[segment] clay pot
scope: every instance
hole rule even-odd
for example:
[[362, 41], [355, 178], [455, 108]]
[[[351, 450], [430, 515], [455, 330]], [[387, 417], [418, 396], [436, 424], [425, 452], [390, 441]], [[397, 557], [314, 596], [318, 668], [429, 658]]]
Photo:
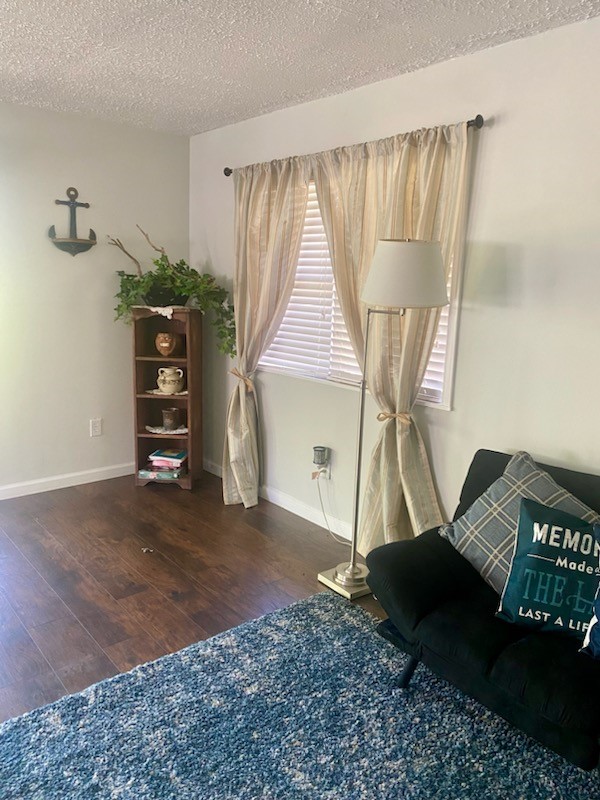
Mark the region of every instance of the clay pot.
[[160, 391], [166, 394], [174, 394], [182, 391], [184, 384], [184, 374], [181, 369], [173, 366], [163, 367], [158, 369], [158, 375], [157, 384]]
[[173, 407], [171, 408], [166, 408], [162, 410], [163, 424], [163, 429], [172, 431], [179, 427], [180, 409]]
[[155, 338], [155, 345], [158, 352], [162, 355], [167, 357], [173, 355], [179, 351], [182, 339], [181, 335], [173, 332], [158, 332]]

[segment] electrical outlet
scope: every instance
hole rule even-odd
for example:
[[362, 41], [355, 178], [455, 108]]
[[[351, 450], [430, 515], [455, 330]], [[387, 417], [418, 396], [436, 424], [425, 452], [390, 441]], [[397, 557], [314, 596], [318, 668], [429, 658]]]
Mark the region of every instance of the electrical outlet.
[[321, 479], [325, 479], [329, 480], [331, 477], [331, 470], [329, 465], [325, 465], [317, 468], [311, 474], [312, 480]]
[[102, 435], [102, 425], [103, 421], [102, 418], [94, 418], [89, 420], [89, 433], [90, 437], [97, 437]]

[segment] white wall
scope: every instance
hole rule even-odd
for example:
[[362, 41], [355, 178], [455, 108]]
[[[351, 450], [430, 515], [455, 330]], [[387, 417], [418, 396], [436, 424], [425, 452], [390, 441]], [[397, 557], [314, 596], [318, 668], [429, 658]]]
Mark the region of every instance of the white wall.
[[[131, 262], [105, 241], [108, 233], [123, 239], [139, 259], [149, 263], [151, 252], [134, 226], [139, 223], [176, 258], [188, 256], [188, 229], [189, 146], [187, 138], [149, 132], [76, 116], [53, 113], [4, 104], [0, 106], [0, 378], [2, 402], [0, 414], [0, 498], [133, 472], [133, 413], [130, 327], [114, 322], [114, 295], [118, 288], [117, 269], [130, 269]], [[68, 186], [75, 186], [90, 209], [78, 211], [78, 236], [86, 237], [91, 226], [96, 232], [99, 243], [90, 251], [73, 257], [52, 245], [46, 233], [53, 223], [59, 236], [68, 235], [68, 210], [53, 203], [56, 198], [63, 199]], [[89, 438], [89, 418], [104, 418], [104, 436]]]
[[[190, 252], [193, 265], [207, 264], [221, 277], [233, 274], [233, 186], [221, 168], [317, 151], [483, 114], [487, 121], [479, 139], [468, 240], [453, 410], [418, 409], [446, 513], [452, 513], [468, 463], [479, 446], [510, 451], [524, 448], [540, 459], [600, 473], [600, 436], [597, 423], [600, 373], [597, 367], [600, 342], [600, 163], [597, 152], [600, 106], [597, 101], [597, 81], [600, 74], [600, 19], [594, 19], [319, 101], [302, 105], [194, 137], [191, 143]], [[328, 499], [333, 515], [347, 523], [351, 517], [357, 393], [343, 388], [261, 372], [258, 381], [264, 426], [264, 483], [271, 498], [318, 518], [316, 490], [310, 479], [311, 445], [326, 444], [334, 450], [333, 473]], [[206, 459], [219, 465], [221, 459], [225, 409], [232, 379], [226, 377], [227, 362], [207, 350], [206, 397]], [[377, 425], [371, 413], [368, 429], [369, 447], [373, 443]]]

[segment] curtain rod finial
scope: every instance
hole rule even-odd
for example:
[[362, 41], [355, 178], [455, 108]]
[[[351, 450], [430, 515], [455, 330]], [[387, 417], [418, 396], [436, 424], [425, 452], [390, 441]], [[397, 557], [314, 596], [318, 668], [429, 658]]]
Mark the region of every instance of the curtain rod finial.
[[223, 171], [224, 175], [227, 177], [231, 176], [233, 172], [233, 171], [231, 168], [227, 167], [225, 167]]
[[467, 125], [469, 127], [474, 127], [478, 129], [482, 128], [484, 124], [484, 119], [482, 115], [478, 114], [474, 119], [468, 120]]

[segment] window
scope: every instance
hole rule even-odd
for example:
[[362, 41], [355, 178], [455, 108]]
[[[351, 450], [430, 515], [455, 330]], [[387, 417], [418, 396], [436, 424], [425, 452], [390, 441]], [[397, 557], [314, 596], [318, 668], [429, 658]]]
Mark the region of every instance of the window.
[[[418, 397], [418, 400], [428, 403], [450, 407], [450, 391], [452, 366], [448, 357], [450, 333], [449, 329], [452, 305], [452, 301], [451, 304], [442, 308], [438, 325], [437, 333]], [[447, 286], [448, 296], [451, 299], [451, 275]]]
[[[293, 291], [278, 333], [259, 363], [260, 367], [293, 374], [353, 384], [360, 383], [361, 373], [350, 342], [337, 297], [328, 246], [314, 183], [309, 184], [308, 202]], [[447, 356], [451, 349], [454, 312], [452, 304], [442, 309], [436, 340], [419, 395], [421, 401], [449, 408], [450, 360]], [[451, 285], [449, 280], [448, 291], [451, 298]]]
[[293, 291], [278, 333], [267, 352], [262, 356], [258, 366], [291, 373], [325, 379], [354, 383], [360, 383], [361, 373], [348, 336], [337, 297], [328, 246], [314, 183], [310, 182], [308, 202]]

